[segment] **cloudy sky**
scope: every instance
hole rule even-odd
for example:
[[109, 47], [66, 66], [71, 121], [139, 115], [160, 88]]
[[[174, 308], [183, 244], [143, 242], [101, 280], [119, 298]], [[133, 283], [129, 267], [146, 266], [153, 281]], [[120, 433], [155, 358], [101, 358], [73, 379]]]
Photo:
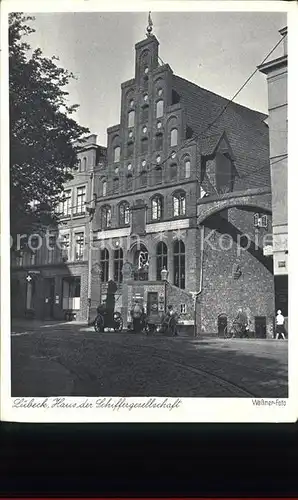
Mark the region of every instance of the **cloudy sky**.
[[[69, 87], [71, 103], [77, 103], [81, 106], [76, 114], [77, 121], [98, 135], [98, 143], [106, 145], [106, 128], [119, 122], [120, 88], [122, 82], [134, 77], [134, 44], [145, 38], [147, 19], [147, 12], [120, 13], [92, 13], [42, 13], [34, 14], [36, 19], [32, 24], [36, 30], [35, 34], [29, 35], [32, 48], [39, 46], [46, 56], [59, 55], [61, 65], [75, 74], [78, 78]], [[280, 39], [279, 30], [287, 24], [286, 13], [252, 12], [247, 13], [227, 12], [190, 12], [153, 12], [154, 33], [160, 42], [159, 54], [162, 60], [170, 65], [174, 73], [214, 92], [229, 98], [233, 96], [256, 67]], [[258, 72], [236, 99], [238, 103], [267, 113], [267, 86], [265, 76]], [[271, 57], [282, 55], [282, 43]]]

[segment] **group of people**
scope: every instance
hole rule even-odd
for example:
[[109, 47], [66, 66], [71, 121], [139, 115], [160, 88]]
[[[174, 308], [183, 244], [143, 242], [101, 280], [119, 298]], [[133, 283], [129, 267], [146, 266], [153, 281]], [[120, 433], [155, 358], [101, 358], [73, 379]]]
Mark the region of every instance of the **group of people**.
[[174, 310], [172, 305], [168, 305], [166, 315], [165, 313], [161, 319], [156, 311], [155, 317], [149, 316], [146, 315], [144, 308], [139, 300], [136, 299], [134, 304], [130, 312], [131, 318], [132, 318], [133, 330], [135, 333], [139, 333], [141, 331], [147, 326], [148, 330], [151, 332], [155, 330], [159, 322], [160, 324], [160, 329], [165, 331], [169, 331], [172, 336], [177, 336], [177, 315]]
[[[285, 322], [285, 318], [283, 315], [281, 310], [278, 310], [277, 313], [275, 320], [275, 338], [276, 340], [280, 338], [281, 335], [282, 339], [286, 339]], [[249, 320], [247, 315], [245, 311], [244, 311], [240, 308], [236, 317], [235, 322], [239, 324], [242, 333], [241, 336], [248, 336], [249, 328]]]

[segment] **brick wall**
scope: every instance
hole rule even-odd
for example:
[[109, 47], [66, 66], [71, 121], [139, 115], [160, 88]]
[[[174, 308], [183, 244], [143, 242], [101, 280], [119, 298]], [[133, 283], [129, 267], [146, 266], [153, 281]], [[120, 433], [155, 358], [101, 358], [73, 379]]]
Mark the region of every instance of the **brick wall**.
[[[232, 208], [227, 211], [228, 219], [217, 217], [206, 219], [203, 271], [203, 283], [202, 292], [199, 298], [199, 307], [201, 319], [201, 332], [212, 333], [217, 332], [217, 319], [219, 315], [225, 313], [228, 317], [228, 326], [237, 314], [239, 307], [245, 309], [252, 322], [252, 328], [254, 328], [254, 317], [264, 315], [267, 319], [267, 335], [270, 335], [272, 319], [274, 312], [274, 293], [272, 269], [272, 258], [262, 256], [262, 234], [256, 238], [255, 230], [253, 226], [253, 211], [242, 209]], [[242, 234], [248, 234], [253, 242], [257, 241], [258, 249], [254, 243], [249, 251], [239, 247], [234, 238]], [[241, 272], [240, 278], [235, 279], [233, 273], [238, 265]], [[271, 229], [271, 219], [268, 230], [259, 230], [270, 233]], [[247, 243], [242, 237], [242, 244]]]

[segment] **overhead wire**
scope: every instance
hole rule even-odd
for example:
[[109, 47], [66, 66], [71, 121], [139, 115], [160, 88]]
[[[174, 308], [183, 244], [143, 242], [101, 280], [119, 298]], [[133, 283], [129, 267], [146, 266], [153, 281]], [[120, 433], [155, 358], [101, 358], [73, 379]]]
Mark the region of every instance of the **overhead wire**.
[[[175, 157], [182, 149], [184, 149], [193, 142], [195, 144], [198, 139], [202, 137], [207, 138], [222, 134], [219, 132], [211, 135], [205, 136], [203, 135], [211, 129], [224, 113], [234, 100], [240, 93], [250, 81], [259, 70], [258, 67], [264, 64], [266, 61], [281, 43], [287, 35], [285, 34], [275, 45], [256, 68], [245, 81], [233, 96], [225, 105], [219, 113], [207, 126], [202, 132], [195, 134], [184, 142], [174, 151], [172, 150], [170, 154], [164, 159], [159, 163], [151, 163], [151, 167], [143, 170], [132, 178], [136, 179], [140, 178], [145, 171], [147, 174], [154, 171], [157, 167], [160, 168], [168, 161], [172, 158], [173, 152], [175, 153]], [[119, 195], [112, 188], [111, 191], [107, 192], [105, 196], [101, 196], [95, 200], [93, 198], [90, 200], [85, 202], [85, 205], [89, 205], [93, 202], [99, 203], [112, 196], [116, 194]], [[95, 169], [91, 172], [83, 172], [76, 174], [89, 175], [99, 172], [102, 172], [102, 168], [98, 169]], [[225, 131], [223, 129], [222, 133]], [[155, 152], [158, 154], [158, 151]], [[129, 161], [129, 158], [126, 160]]]

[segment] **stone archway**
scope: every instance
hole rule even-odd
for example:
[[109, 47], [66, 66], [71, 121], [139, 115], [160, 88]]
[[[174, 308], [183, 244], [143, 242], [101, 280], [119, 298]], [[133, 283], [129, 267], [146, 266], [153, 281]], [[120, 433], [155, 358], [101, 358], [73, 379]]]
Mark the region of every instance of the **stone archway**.
[[231, 196], [232, 192], [220, 199], [213, 200], [208, 198], [201, 199], [197, 206], [197, 224], [203, 224], [204, 220], [215, 214], [227, 209], [236, 207], [237, 208], [245, 208], [258, 211], [259, 210], [272, 215], [271, 192], [268, 190], [262, 192], [254, 193], [241, 193], [237, 194], [233, 193], [234, 196]]
[[[207, 200], [198, 205], [197, 222], [203, 229], [204, 248], [202, 252], [202, 286], [198, 308], [199, 312], [201, 328], [208, 332], [222, 331], [223, 315], [227, 316], [228, 327], [236, 316], [238, 308], [251, 309], [251, 327], [254, 332], [258, 317], [265, 317], [268, 337], [274, 309], [274, 297], [273, 266], [272, 259], [264, 254], [263, 249], [264, 235], [271, 235], [270, 224], [265, 228], [254, 227], [254, 213], [260, 213], [271, 214], [271, 193], [261, 195], [250, 195], [226, 198], [218, 200]], [[257, 240], [254, 234], [259, 232], [261, 236]]]

